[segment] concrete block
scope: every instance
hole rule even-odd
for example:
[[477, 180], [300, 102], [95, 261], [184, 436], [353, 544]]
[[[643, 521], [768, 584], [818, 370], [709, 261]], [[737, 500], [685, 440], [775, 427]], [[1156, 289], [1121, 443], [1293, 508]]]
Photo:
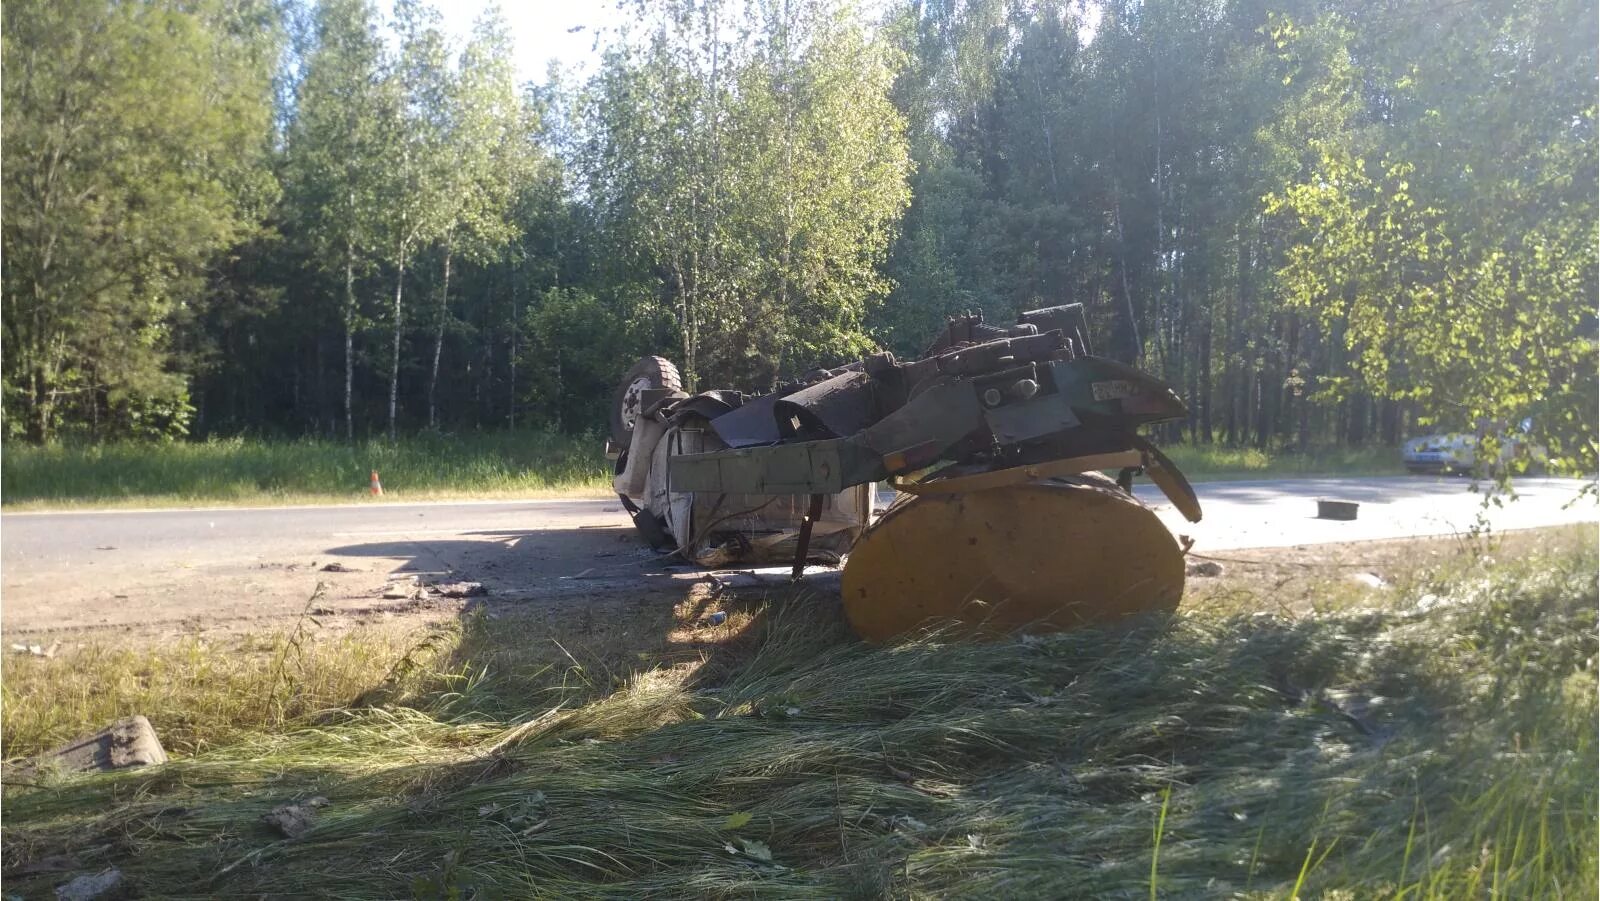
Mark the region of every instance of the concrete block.
[[35, 767], [47, 767], [70, 773], [105, 771], [140, 766], [165, 764], [168, 757], [148, 719], [140, 714], [115, 722], [100, 732], [68, 743], [36, 759], [33, 763]]

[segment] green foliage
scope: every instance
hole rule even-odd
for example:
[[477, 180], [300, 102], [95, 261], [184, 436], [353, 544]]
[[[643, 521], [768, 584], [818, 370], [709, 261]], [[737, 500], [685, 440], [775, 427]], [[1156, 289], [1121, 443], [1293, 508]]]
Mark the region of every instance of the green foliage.
[[[1455, 428], [1533, 417], [1536, 439], [1551, 446], [1557, 466], [1583, 472], [1595, 469], [1594, 307], [1596, 292], [1595, 120], [1589, 78], [1549, 68], [1510, 49], [1516, 36], [1529, 36], [1543, 53], [1572, 60], [1591, 54], [1590, 42], [1557, 33], [1556, 22], [1594, 21], [1593, 10], [1579, 5], [1445, 12], [1434, 25], [1440, 36], [1430, 49], [1451, 54], [1448, 73], [1385, 56], [1389, 115], [1379, 120], [1348, 104], [1325, 138], [1313, 140], [1307, 170], [1268, 200], [1267, 211], [1291, 224], [1280, 276], [1287, 303], [1315, 313], [1330, 332], [1342, 331], [1354, 378], [1332, 385], [1335, 399], [1355, 388], [1415, 402], [1430, 418]], [[1349, 29], [1330, 16], [1299, 32], [1285, 25], [1283, 44], [1309, 44], [1315, 52], [1342, 54]], [[1396, 40], [1395, 53], [1412, 52], [1410, 42]], [[1488, 134], [1497, 135], [1492, 152], [1484, 145]]]
[[636, 309], [612, 299], [602, 299], [577, 288], [551, 288], [542, 293], [528, 308], [519, 327], [530, 337], [520, 350], [520, 367], [527, 374], [522, 384], [525, 404], [535, 420], [558, 430], [602, 430], [606, 425], [609, 409], [601, 399], [609, 399], [616, 380], [613, 361], [644, 353], [634, 349], [648, 346], [640, 333], [647, 334], [648, 319], [641, 320]]
[[1531, 419], [1559, 469], [1594, 471], [1600, 395], [1594, 375], [1597, 219], [1594, 6], [1573, 0], [1450, 5], [1433, 13], [1348, 2], [1209, 0], [890, 3], [877, 23], [850, 0], [641, 0], [584, 81], [555, 71], [543, 85], [516, 84], [510, 30], [492, 10], [458, 43], [425, 0], [403, 0], [386, 17], [368, 0], [243, 3], [21, 3], [6, 11], [3, 433], [8, 439], [259, 431], [326, 436], [541, 423], [582, 430], [601, 420], [611, 380], [645, 352], [672, 355], [693, 385], [757, 389], [880, 347], [915, 354], [951, 313], [980, 308], [996, 320], [1049, 303], [1084, 302], [1099, 353], [1135, 361], [1175, 385], [1193, 414], [1157, 438], [1252, 448], [1389, 445], [1423, 431]]
[[[895, 222], [907, 200], [907, 158], [901, 118], [889, 101], [893, 61], [850, 8], [829, 2], [758, 4], [746, 12], [725, 1], [688, 6], [665, 2], [648, 5], [650, 29], [641, 39], [614, 46], [580, 104], [586, 123], [581, 161], [598, 214], [616, 225], [611, 240], [639, 276], [658, 282], [666, 303], [676, 311], [684, 375], [691, 382], [769, 387], [777, 380], [867, 349], [862, 327], [868, 308], [888, 289], [879, 269]], [[750, 40], [734, 43], [727, 35], [748, 32]]]
[[199, 275], [213, 256], [248, 238], [277, 189], [268, 172], [271, 81], [279, 35], [269, 6], [251, 3], [108, 3], [98, 0], [34, 3], [7, 3], [4, 13], [4, 226], [5, 415], [35, 440], [48, 439], [64, 421], [91, 420], [105, 404], [164, 405], [174, 414], [187, 386], [177, 333], [204, 301]]

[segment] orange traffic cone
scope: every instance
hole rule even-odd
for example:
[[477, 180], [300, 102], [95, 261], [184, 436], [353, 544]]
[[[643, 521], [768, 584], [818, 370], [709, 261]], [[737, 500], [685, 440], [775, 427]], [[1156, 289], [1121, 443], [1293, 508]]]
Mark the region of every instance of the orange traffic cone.
[[374, 496], [382, 496], [383, 490], [379, 479], [379, 475], [376, 470], [372, 470], [370, 474], [370, 494]]

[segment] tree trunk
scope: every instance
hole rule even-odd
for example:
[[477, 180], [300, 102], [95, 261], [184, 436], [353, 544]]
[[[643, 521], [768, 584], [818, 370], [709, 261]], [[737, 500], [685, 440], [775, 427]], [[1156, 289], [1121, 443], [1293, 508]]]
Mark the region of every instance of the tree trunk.
[[354, 273], [354, 257], [353, 242], [347, 239], [347, 251], [345, 273], [344, 344], [344, 377], [343, 404], [346, 440], [353, 442], [353, 341], [355, 310]]
[[1134, 306], [1132, 300], [1127, 268], [1127, 252], [1122, 220], [1120, 212], [1120, 191], [1114, 207], [1114, 211], [1119, 247], [1119, 254], [1125, 318], [1129, 345], [1127, 349], [1127, 358], [1122, 361], [1133, 365], [1138, 362], [1142, 348]]
[[1381, 424], [1382, 441], [1385, 446], [1392, 447], [1397, 446], [1399, 441], [1401, 414], [1401, 405], [1391, 398], [1386, 398], [1382, 401]]
[[30, 387], [28, 392], [29, 404], [29, 414], [27, 422], [27, 437], [30, 442], [36, 444], [44, 444], [48, 437], [48, 413], [46, 409], [45, 391], [38, 370], [34, 369], [29, 375]]
[[1302, 397], [1297, 403], [1298, 410], [1297, 443], [1298, 452], [1303, 455], [1308, 451], [1310, 429], [1309, 416], [1309, 404], [1306, 398]]
[[436, 393], [445, 327], [445, 321], [448, 314], [448, 297], [453, 249], [446, 241], [443, 265], [443, 276], [428, 392], [428, 426], [430, 430], [436, 428]]
[[333, 424], [330, 420], [326, 395], [326, 380], [325, 376], [326, 358], [325, 336], [318, 334], [315, 340], [315, 367], [313, 433], [319, 438], [329, 437], [333, 429]]
[[1212, 392], [1213, 388], [1212, 369], [1212, 317], [1208, 315], [1203, 318], [1199, 353], [1200, 383], [1200, 420], [1201, 440], [1207, 444], [1212, 444], [1215, 439], [1212, 420]]
[[511, 287], [512, 313], [510, 325], [510, 353], [508, 359], [509, 394], [508, 417], [508, 427], [513, 430], [516, 428], [517, 378], [517, 358], [519, 351], [520, 322], [518, 282], [514, 274]]
[[388, 411], [388, 434], [391, 442], [396, 440], [397, 400], [398, 396], [398, 376], [403, 325], [403, 315], [402, 296], [405, 271], [405, 253], [402, 248], [398, 261], [393, 312], [394, 317]]

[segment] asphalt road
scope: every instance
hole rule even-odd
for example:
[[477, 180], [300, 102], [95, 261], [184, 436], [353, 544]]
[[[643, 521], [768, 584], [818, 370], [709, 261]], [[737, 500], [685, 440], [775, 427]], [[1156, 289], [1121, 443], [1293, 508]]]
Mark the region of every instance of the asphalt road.
[[[413, 573], [482, 581], [496, 597], [537, 601], [696, 578], [701, 574], [671, 570], [640, 545], [617, 501], [604, 499], [358, 504], [341, 506], [0, 514], [0, 629], [12, 633], [59, 629], [136, 628], [298, 615], [318, 582], [327, 586], [316, 606], [330, 612], [368, 612], [396, 605], [380, 596], [391, 577]], [[1191, 537], [1202, 552], [1465, 533], [1481, 520], [1497, 530], [1600, 521], [1600, 508], [1592, 497], [1580, 499], [1581, 480], [1520, 479], [1518, 499], [1487, 508], [1465, 479], [1402, 477], [1211, 482], [1196, 486], [1206, 514], [1200, 525], [1184, 522], [1150, 485], [1137, 489], [1176, 534]], [[1319, 496], [1360, 502], [1359, 519], [1339, 523], [1314, 517]], [[347, 572], [324, 571], [335, 562]]]

